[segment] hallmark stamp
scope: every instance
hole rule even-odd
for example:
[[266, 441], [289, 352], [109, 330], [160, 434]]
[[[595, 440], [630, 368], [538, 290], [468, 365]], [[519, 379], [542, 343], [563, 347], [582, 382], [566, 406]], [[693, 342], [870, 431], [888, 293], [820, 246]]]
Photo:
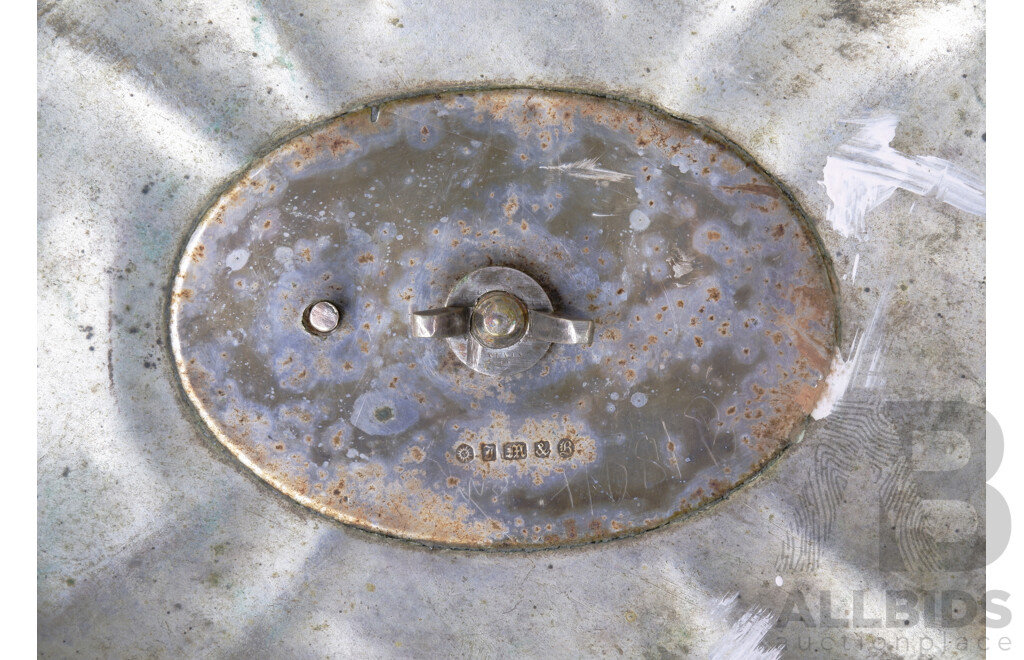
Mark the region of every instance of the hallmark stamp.
[[455, 455], [457, 460], [462, 463], [467, 463], [473, 460], [475, 456], [475, 453], [473, 449], [470, 445], [464, 443], [457, 446], [455, 450]]
[[455, 446], [453, 452], [456, 460], [460, 463], [466, 464], [479, 460], [485, 462], [498, 461], [500, 445], [500, 458], [504, 461], [514, 461], [531, 460], [531, 447], [532, 443], [532, 458], [544, 460], [569, 459], [575, 455], [576, 451], [575, 440], [570, 437], [565, 437], [555, 443], [548, 440], [538, 440], [531, 443], [526, 441], [510, 441], [498, 443], [492, 443], [480, 442], [478, 451], [469, 443], [460, 443]]
[[527, 458], [527, 444], [524, 442], [506, 442], [502, 444], [502, 456], [503, 460], [521, 460]]

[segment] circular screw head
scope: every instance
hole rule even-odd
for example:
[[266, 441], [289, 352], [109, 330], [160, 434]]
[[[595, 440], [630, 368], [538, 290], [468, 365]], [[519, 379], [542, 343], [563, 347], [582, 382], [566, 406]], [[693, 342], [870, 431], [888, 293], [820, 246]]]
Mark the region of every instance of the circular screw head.
[[525, 305], [518, 297], [503, 291], [492, 291], [480, 297], [473, 309], [470, 326], [473, 336], [485, 347], [493, 349], [506, 348], [520, 341], [526, 333], [528, 321], [528, 311]]
[[338, 327], [340, 320], [340, 310], [336, 305], [328, 301], [320, 301], [314, 303], [307, 308], [305, 314], [305, 325], [308, 331], [314, 334], [323, 335], [331, 333]]

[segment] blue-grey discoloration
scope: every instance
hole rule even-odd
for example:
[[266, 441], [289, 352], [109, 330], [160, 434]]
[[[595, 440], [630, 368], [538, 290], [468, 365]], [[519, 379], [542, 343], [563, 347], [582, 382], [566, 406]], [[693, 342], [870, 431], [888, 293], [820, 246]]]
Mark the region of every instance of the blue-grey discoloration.
[[[564, 94], [504, 91], [416, 99], [383, 105], [375, 123], [363, 110], [294, 140], [266, 157], [207, 213], [188, 245], [174, 288], [172, 334], [185, 389], [221, 441], [282, 491], [335, 518], [387, 533], [450, 545], [535, 546], [596, 539], [648, 528], [721, 495], [776, 455], [799, 430], [832, 360], [835, 320], [833, 287], [817, 244], [787, 197], [759, 168], [695, 126], [620, 103]], [[501, 265], [524, 271], [544, 287], [558, 315], [595, 321], [595, 342], [589, 347], [555, 345], [530, 371], [500, 379], [474, 373], [459, 362], [444, 344], [409, 337], [409, 312], [440, 306], [459, 279], [479, 268]], [[334, 302], [342, 311], [339, 329], [326, 336], [313, 336], [302, 327], [303, 311], [318, 299]]]

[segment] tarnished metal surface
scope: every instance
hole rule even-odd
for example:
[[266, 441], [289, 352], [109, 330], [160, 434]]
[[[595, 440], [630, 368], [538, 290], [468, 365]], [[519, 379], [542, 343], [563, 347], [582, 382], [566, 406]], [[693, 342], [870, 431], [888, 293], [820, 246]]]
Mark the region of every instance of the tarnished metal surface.
[[[721, 496], [777, 455], [800, 430], [819, 395], [834, 352], [835, 298], [829, 267], [794, 202], [757, 165], [708, 131], [645, 108], [593, 97], [532, 90], [500, 90], [412, 98], [349, 114], [289, 141], [256, 163], [206, 212], [186, 247], [172, 289], [171, 340], [185, 390], [219, 440], [266, 481], [311, 508], [349, 524], [433, 544], [484, 547], [537, 547], [602, 539], [649, 529]], [[456, 361], [443, 342], [425, 344], [408, 330], [411, 311], [442, 306], [456, 282], [480, 267], [513, 266], [542, 283], [560, 315], [595, 321], [593, 345], [554, 346], [533, 369], [503, 379], [475, 373]], [[302, 326], [303, 311], [316, 300], [333, 300], [342, 308], [342, 327], [326, 337], [312, 336]]]
[[[896, 444], [869, 399], [985, 402], [985, 220], [901, 189], [867, 217], [870, 241], [846, 237], [830, 227], [822, 167], [859, 128], [843, 122], [885, 112], [899, 117], [893, 148], [912, 156], [937, 156], [977, 175], [985, 172], [985, 4], [963, 0], [860, 0], [523, 3], [323, 0], [63, 1], [38, 4], [38, 605], [39, 658], [312, 658], [515, 657], [709, 658], [722, 647], [744, 612], [722, 612], [723, 599], [788, 618], [762, 640], [786, 658], [985, 658], [976, 641], [990, 636], [988, 657], [1017, 657], [997, 650], [1001, 630], [986, 629], [984, 611], [954, 630], [921, 613], [925, 602], [943, 606], [942, 592], [959, 591], [985, 599], [984, 550], [956, 553], [975, 567], [883, 565], [895, 522], [929, 521], [904, 504], [892, 519], [882, 513], [883, 489], [892, 494], [920, 449], [902, 435]], [[798, 199], [832, 257], [840, 291], [843, 360], [863, 342], [859, 366], [849, 381], [853, 405], [807, 425], [803, 439], [729, 497], [675, 524], [618, 541], [530, 553], [431, 549], [325, 519], [268, 486], [206, 433], [183, 396], [167, 336], [168, 290], [197, 217], [254, 162], [290, 136], [375, 99], [487, 84], [579, 89], [643, 101], [712, 127], [742, 146]], [[914, 475], [951, 499], [972, 499], [984, 475], [973, 481], [957, 471]], [[913, 591], [920, 617], [887, 624], [889, 589]], [[945, 415], [935, 438], [958, 426], [960, 415]], [[877, 341], [862, 341], [870, 326]]]

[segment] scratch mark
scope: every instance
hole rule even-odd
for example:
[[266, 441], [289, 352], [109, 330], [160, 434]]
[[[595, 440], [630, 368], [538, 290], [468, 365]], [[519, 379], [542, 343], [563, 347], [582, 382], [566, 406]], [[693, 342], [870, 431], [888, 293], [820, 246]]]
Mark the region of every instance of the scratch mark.
[[570, 501], [570, 510], [575, 508], [574, 504], [574, 500], [568, 478], [566, 473], [563, 470], [562, 475], [565, 480], [566, 484], [566, 488]]
[[[681, 480], [681, 470], [679, 466], [679, 462], [673, 454], [671, 463], [675, 468], [677, 473], [677, 477]], [[666, 439], [670, 443], [672, 442], [667, 426], [664, 420], [662, 418], [662, 425], [665, 432]]]
[[628, 174], [618, 172], [601, 167], [597, 158], [587, 158], [578, 161], [551, 166], [540, 166], [540, 169], [555, 170], [573, 177], [592, 180], [604, 180], [612, 182], [619, 182], [633, 177]]

